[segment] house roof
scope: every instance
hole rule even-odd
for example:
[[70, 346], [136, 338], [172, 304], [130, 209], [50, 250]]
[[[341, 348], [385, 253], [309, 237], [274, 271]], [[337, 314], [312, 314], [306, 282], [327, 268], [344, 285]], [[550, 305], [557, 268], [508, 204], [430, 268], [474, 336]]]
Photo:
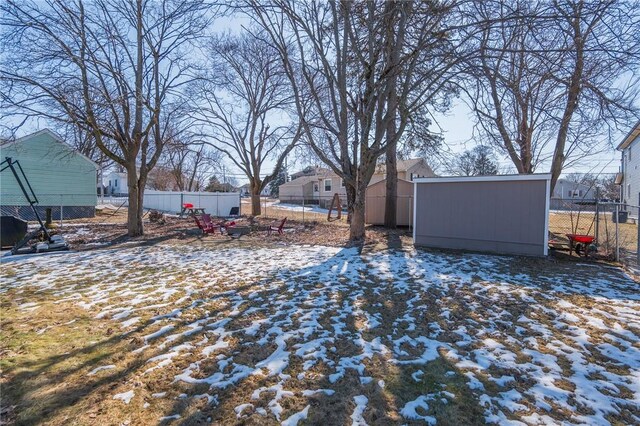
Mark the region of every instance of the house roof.
[[75, 149], [64, 141], [58, 134], [47, 128], [46, 128], [19, 138], [14, 141], [2, 145], [3, 148], [7, 148], [16, 145], [27, 142], [35, 137], [45, 134], [51, 137], [55, 142], [59, 143], [66, 149], [72, 151], [77, 155], [93, 165], [98, 170], [98, 165], [91, 159]]
[[315, 182], [319, 179], [317, 175], [313, 175], [311, 176], [302, 176], [280, 185], [280, 187], [285, 186], [293, 186], [304, 185], [310, 182]]
[[[425, 167], [429, 168], [431, 171], [431, 168], [427, 165], [425, 160], [421, 158], [413, 158], [415, 159], [399, 160], [396, 162], [397, 172], [405, 172], [417, 165], [423, 163]], [[375, 174], [382, 174], [386, 172], [386, 163], [381, 163], [376, 166]]]
[[296, 179], [303, 176], [324, 175], [331, 173], [329, 169], [318, 166], [313, 166], [315, 167], [308, 167], [300, 171], [291, 174], [292, 178]]
[[624, 138], [621, 143], [617, 146], [616, 150], [623, 150], [627, 148], [634, 140], [640, 136], [640, 121], [638, 121]]
[[565, 178], [559, 178], [557, 182], [556, 187], [559, 185], [563, 185], [572, 186], [575, 188], [581, 187], [591, 189], [591, 186], [587, 184], [579, 182], [572, 181]]

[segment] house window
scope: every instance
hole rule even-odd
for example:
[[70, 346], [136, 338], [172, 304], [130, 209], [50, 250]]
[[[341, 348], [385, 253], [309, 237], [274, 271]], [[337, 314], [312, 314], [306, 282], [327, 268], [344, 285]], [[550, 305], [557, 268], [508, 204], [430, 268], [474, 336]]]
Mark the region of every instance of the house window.
[[632, 160], [631, 159], [631, 154], [632, 148], [633, 147], [629, 146], [628, 153], [628, 161]]
[[315, 192], [319, 192], [319, 185], [318, 183], [314, 183], [313, 186], [313, 191]]
[[109, 180], [109, 186], [111, 186], [111, 180]]
[[332, 189], [332, 183], [331, 179], [325, 179], [324, 182], [324, 191], [326, 192], [330, 192]]
[[344, 179], [341, 179], [341, 187], [345, 187], [345, 184]]
[[117, 187], [118, 185], [118, 180], [115, 180], [114, 182], [114, 186]]
[[627, 184], [627, 195], [630, 200], [631, 197], [631, 188], [630, 184]]

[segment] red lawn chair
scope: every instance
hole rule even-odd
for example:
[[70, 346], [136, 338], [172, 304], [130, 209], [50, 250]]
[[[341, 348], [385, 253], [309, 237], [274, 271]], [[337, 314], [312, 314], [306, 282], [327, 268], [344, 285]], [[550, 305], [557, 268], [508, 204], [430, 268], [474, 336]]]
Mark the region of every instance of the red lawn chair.
[[215, 225], [211, 222], [210, 215], [206, 214], [201, 215], [195, 215], [193, 216], [195, 220], [198, 227], [206, 234], [215, 234], [215, 230], [220, 227]]
[[220, 224], [216, 224], [211, 220], [211, 216], [208, 214], [204, 214], [200, 217], [202, 217], [202, 221], [204, 222], [205, 227], [212, 230], [211, 233], [215, 233], [215, 231], [217, 228], [222, 235], [222, 227]]
[[268, 231], [268, 235], [271, 235], [272, 231], [277, 231], [278, 234], [282, 235], [283, 233], [283, 228], [287, 220], [287, 217], [285, 217], [281, 222], [278, 227], [272, 226], [269, 227]]

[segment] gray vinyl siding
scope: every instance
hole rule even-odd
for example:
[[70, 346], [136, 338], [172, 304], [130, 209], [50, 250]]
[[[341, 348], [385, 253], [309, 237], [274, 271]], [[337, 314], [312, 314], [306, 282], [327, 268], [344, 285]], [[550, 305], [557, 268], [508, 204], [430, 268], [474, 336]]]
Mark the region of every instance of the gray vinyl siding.
[[547, 181], [543, 179], [522, 181], [474, 181], [431, 183], [416, 183], [415, 245], [439, 248], [472, 250], [508, 254], [539, 256], [545, 255], [547, 224]]
[[[40, 206], [72, 206], [77, 207], [86, 206], [94, 208], [97, 202], [97, 179], [96, 164], [76, 152], [70, 147], [56, 140], [49, 132], [39, 132], [30, 137], [26, 137], [19, 141], [0, 148], [0, 155], [3, 161], [6, 156], [19, 161], [39, 201]], [[28, 204], [10, 170], [6, 169], [0, 178], [0, 203], [4, 206], [24, 206]]]

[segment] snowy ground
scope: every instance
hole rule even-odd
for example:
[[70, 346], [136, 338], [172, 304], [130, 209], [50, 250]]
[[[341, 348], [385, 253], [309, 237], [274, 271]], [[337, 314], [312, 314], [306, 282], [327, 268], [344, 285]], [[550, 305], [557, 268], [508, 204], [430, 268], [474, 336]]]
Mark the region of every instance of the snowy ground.
[[[305, 211], [306, 212], [313, 212], [318, 213], [327, 214], [329, 210], [318, 206], [313, 204], [304, 206], [295, 204], [282, 203], [278, 201], [268, 202], [267, 201], [266, 206], [290, 211], [299, 212]], [[347, 212], [344, 209], [343, 212]]]
[[[1, 260], [0, 290], [11, 303], [8, 309], [34, 317], [51, 305], [79, 307], [93, 318], [96, 326], [106, 324], [127, 346], [126, 354], [106, 356], [76, 369], [84, 381], [112, 382], [99, 404], [121, 422], [144, 410], [157, 421], [192, 421], [300, 424], [438, 424], [640, 424], [640, 286], [615, 268], [493, 256], [394, 250], [360, 254], [356, 249], [298, 246], [212, 248], [205, 246], [156, 245]], [[73, 317], [69, 323], [42, 327], [28, 338], [74, 328]]]

